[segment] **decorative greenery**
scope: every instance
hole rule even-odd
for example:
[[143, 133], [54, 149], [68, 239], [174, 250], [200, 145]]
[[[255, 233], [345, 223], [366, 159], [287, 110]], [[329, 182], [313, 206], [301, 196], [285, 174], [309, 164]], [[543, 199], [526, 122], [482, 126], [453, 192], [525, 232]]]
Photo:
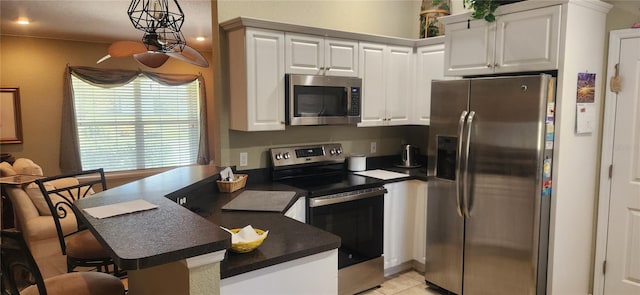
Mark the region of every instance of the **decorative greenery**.
[[497, 8], [501, 4], [496, 0], [463, 0], [463, 4], [465, 8], [470, 8], [473, 10], [472, 17], [478, 19], [483, 19], [489, 22], [495, 22], [495, 15], [493, 14]]
[[432, 7], [436, 7], [439, 9], [445, 10], [449, 11], [450, 9], [449, 5], [447, 1], [439, 0], [432, 0]]

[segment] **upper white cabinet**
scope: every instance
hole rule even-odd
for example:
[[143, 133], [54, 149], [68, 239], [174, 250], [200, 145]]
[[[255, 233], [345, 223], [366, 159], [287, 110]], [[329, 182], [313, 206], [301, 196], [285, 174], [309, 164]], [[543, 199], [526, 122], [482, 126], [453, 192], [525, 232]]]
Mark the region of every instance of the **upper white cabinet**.
[[390, 46], [383, 44], [360, 42], [359, 56], [360, 74], [362, 81], [362, 116], [360, 126], [406, 125], [410, 123], [410, 113], [413, 90], [414, 72], [414, 58], [413, 47], [403, 46]]
[[335, 76], [345, 76], [354, 77], [358, 76], [358, 42], [350, 40], [331, 38], [319, 36], [291, 33], [285, 33], [286, 55], [286, 72], [294, 74], [328, 75]]
[[467, 20], [450, 23], [445, 22], [445, 74], [451, 76], [463, 76], [515, 72], [553, 70], [558, 68], [558, 58], [559, 46], [561, 5], [547, 7], [496, 15], [496, 20], [493, 24], [482, 20]]
[[444, 43], [426, 45], [417, 47], [416, 60], [415, 94], [413, 97], [412, 114], [412, 124], [419, 125], [430, 125], [431, 93], [431, 82], [434, 80], [441, 80], [445, 79], [444, 72]]
[[285, 48], [284, 43], [285, 33], [270, 30], [242, 27], [228, 32], [228, 37], [230, 96], [230, 129], [245, 131], [285, 130], [284, 115], [285, 108], [284, 101], [284, 68]]

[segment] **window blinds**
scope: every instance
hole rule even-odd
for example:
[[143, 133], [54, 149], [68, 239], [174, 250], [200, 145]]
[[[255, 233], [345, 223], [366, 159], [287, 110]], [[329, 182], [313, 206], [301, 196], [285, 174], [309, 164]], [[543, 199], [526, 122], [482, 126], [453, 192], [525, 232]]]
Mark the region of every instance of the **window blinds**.
[[72, 75], [72, 83], [74, 94], [74, 104], [78, 133], [82, 169], [103, 168], [107, 171], [120, 171], [186, 165], [196, 163], [199, 137], [199, 128], [198, 81], [178, 86], [164, 86], [142, 75], [126, 85], [112, 88], [104, 88], [91, 85]]

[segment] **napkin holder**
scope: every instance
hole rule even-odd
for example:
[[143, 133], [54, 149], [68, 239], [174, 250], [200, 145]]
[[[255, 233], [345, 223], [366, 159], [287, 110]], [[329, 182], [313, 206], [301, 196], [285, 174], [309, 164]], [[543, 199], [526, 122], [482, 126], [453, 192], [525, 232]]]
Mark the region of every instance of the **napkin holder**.
[[223, 180], [217, 180], [217, 185], [220, 192], [224, 192], [229, 193], [234, 192], [245, 187], [248, 176], [247, 174], [234, 174], [234, 179], [232, 180], [227, 181]]

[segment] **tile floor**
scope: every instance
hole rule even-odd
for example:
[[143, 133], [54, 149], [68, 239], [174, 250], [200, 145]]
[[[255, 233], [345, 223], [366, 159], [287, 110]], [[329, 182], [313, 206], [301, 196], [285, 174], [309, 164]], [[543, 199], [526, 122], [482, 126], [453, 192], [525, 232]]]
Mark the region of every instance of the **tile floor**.
[[441, 295], [436, 291], [428, 287], [425, 282], [423, 275], [415, 271], [408, 271], [390, 277], [385, 279], [384, 283], [382, 284], [380, 288], [370, 290], [359, 295], [362, 295], [404, 295]]

